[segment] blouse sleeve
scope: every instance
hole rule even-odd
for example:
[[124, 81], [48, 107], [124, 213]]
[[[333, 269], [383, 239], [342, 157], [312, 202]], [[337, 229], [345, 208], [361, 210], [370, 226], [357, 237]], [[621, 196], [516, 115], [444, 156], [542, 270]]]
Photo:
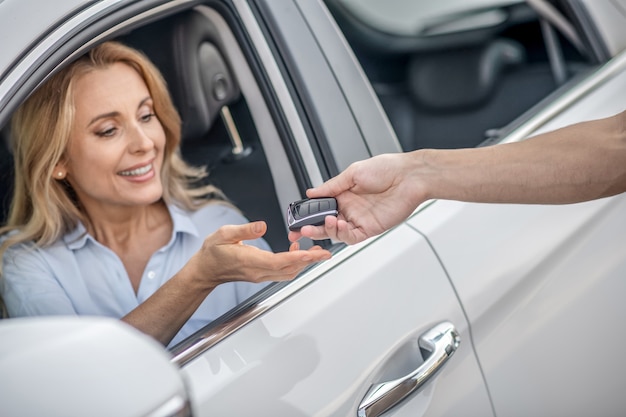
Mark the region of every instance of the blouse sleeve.
[[0, 291], [10, 317], [53, 315], [76, 315], [76, 311], [66, 293], [60, 284], [55, 278], [54, 273], [42, 254], [38, 250], [19, 246], [8, 249], [4, 254], [3, 263], [2, 278], [0, 284]]

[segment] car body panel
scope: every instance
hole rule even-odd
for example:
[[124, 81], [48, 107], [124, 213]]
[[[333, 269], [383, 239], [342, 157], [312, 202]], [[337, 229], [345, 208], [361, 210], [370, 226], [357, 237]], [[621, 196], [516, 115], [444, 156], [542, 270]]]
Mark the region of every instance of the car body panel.
[[599, 32], [611, 56], [615, 56], [626, 48], [626, 35], [624, 28], [626, 25], [626, 4], [622, 1], [608, 1], [586, 0], [580, 0], [581, 5], [582, 4], [592, 20], [601, 23], [593, 25], [594, 29]]
[[[0, 74], [4, 73], [14, 62], [15, 57], [19, 57], [26, 50], [43, 36], [60, 23], [65, 21], [78, 10], [82, 9], [94, 1], [76, 0], [62, 0], [51, 2], [41, 2], [37, 4], [38, 13], [33, 13], [32, 7], [24, 7], [24, 2], [20, 0], [2, 0], [0, 4], [0, 39], [4, 39], [2, 51], [0, 55]], [[10, 23], [15, 21], [24, 22], [29, 24], [15, 25]], [[11, 39], [11, 42], [5, 41]]]
[[369, 244], [344, 249], [340, 254], [311, 272], [319, 277], [290, 298], [220, 342], [204, 354], [185, 365], [183, 371], [190, 387], [195, 416], [256, 414], [302, 416], [318, 415], [331, 416], [356, 415], [356, 408], [371, 384], [407, 374], [421, 363], [415, 340], [431, 326], [447, 319], [457, 326], [463, 340], [459, 348], [437, 377], [421, 391], [391, 411], [388, 415], [491, 415], [491, 408], [472, 349], [463, 313], [439, 262], [422, 236], [404, 225]]
[[[353, 117], [343, 97], [337, 82], [324, 57], [315, 38], [308, 27], [306, 18], [293, 1], [277, 2], [267, 1], [259, 2], [264, 18], [269, 21], [273, 30], [272, 34], [283, 61], [298, 92], [298, 98], [311, 120], [311, 129], [318, 134], [310, 139], [316, 139], [322, 152], [326, 149], [326, 162], [332, 172], [338, 172], [346, 168], [352, 161], [367, 158], [370, 154], [362, 140], [358, 125], [353, 121]], [[342, 137], [344, 141], [329, 141], [334, 137]], [[354, 155], [346, 160], [343, 159], [348, 155]], [[350, 148], [351, 152], [345, 152], [345, 148]]]
[[0, 400], [3, 416], [38, 417], [42, 416], [55, 417], [82, 416], [104, 417], [117, 416], [123, 417], [146, 416], [154, 417], [175, 416], [174, 412], [188, 408], [188, 402], [184, 382], [177, 368], [170, 361], [170, 357], [159, 343], [127, 324], [107, 318], [95, 317], [49, 317], [40, 319], [23, 318], [0, 321], [0, 373], [3, 377], [0, 383]]
[[[401, 147], [373, 89], [342, 33], [333, 20], [329, 18], [328, 11], [318, 3], [305, 0], [299, 0], [297, 4], [307, 21], [307, 25], [310, 29], [319, 45], [327, 63], [334, 75], [353, 116], [357, 122], [359, 131], [371, 156], [383, 153], [402, 152]], [[339, 149], [337, 153], [353, 154], [352, 150], [348, 147]], [[346, 143], [347, 139], [336, 142]]]
[[[615, 346], [626, 343], [626, 335], [615, 331], [626, 319], [626, 306], [621, 298], [626, 291], [626, 247], [623, 243], [626, 227], [623, 217], [626, 210], [626, 195], [588, 202], [561, 206], [475, 204], [447, 201], [437, 201], [415, 215], [409, 223], [427, 236], [449, 274], [470, 321], [474, 343], [498, 416], [545, 415], [617, 415], [626, 408], [626, 399], [619, 393], [626, 382], [626, 365], [606, 352], [601, 341], [607, 335]], [[576, 102], [534, 132], [547, 131], [578, 121], [609, 116], [625, 109], [622, 92], [626, 90], [626, 60], [619, 56], [622, 72], [606, 78], [605, 82], [587, 95], [584, 101]], [[601, 70], [591, 76], [605, 78]], [[589, 385], [582, 381], [597, 381]], [[479, 239], [480, 245], [471, 244]]]

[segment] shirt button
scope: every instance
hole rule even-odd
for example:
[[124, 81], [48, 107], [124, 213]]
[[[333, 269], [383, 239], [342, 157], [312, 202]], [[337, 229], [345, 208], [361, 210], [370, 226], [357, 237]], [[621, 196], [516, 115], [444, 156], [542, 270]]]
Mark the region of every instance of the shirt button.
[[151, 279], [155, 278], [156, 274], [155, 271], [150, 271], [147, 273], [147, 277], [150, 279]]

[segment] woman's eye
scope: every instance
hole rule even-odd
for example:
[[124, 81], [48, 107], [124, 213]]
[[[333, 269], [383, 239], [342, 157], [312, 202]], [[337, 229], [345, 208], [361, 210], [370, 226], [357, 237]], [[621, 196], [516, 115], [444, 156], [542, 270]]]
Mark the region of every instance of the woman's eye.
[[96, 133], [98, 136], [103, 137], [110, 137], [114, 135], [117, 129], [112, 127], [110, 128], [104, 129], [97, 132]]
[[147, 113], [149, 114], [142, 115], [140, 118], [141, 121], [144, 122], [148, 122], [156, 115], [153, 113]]

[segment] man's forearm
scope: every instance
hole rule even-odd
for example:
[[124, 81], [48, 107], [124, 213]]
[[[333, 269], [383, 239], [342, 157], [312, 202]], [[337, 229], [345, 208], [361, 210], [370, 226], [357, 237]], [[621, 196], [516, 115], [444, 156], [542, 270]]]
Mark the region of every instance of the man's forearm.
[[422, 150], [416, 160], [421, 162], [413, 173], [415, 179], [423, 184], [429, 198], [435, 198], [477, 202], [558, 204], [580, 202], [613, 195], [626, 191], [626, 111], [613, 117], [581, 123], [539, 135], [524, 141], [481, 148], [452, 150]]

